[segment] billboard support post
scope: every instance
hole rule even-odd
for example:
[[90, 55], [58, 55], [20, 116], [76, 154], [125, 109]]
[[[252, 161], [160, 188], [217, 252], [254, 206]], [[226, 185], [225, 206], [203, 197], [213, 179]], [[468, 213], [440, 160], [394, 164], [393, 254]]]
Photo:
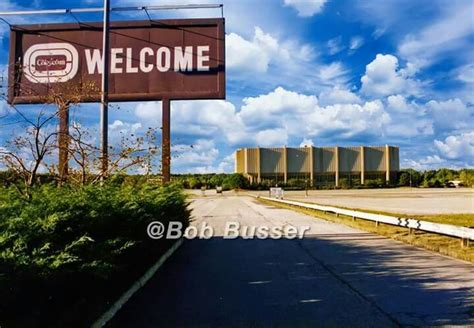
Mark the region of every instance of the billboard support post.
[[170, 99], [163, 99], [162, 102], [162, 183], [170, 183], [170, 170], [171, 154], [170, 131]]
[[101, 96], [100, 119], [100, 129], [101, 137], [100, 141], [101, 151], [101, 168], [102, 178], [106, 177], [108, 170], [108, 97], [109, 59], [109, 27], [110, 9], [109, 11], [110, 0], [104, 0], [104, 10], [103, 33], [103, 40], [102, 49], [103, 63], [102, 61], [103, 68], [101, 80]]
[[69, 132], [69, 104], [61, 105], [58, 113], [59, 117], [59, 133], [58, 137], [59, 157], [58, 168], [60, 181], [62, 182], [66, 181], [68, 173], [68, 164]]

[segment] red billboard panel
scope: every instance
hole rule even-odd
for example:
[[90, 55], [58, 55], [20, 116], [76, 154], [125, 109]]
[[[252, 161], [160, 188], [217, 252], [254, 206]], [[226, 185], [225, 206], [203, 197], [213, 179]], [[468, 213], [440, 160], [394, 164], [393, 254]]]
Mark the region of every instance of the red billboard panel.
[[[135, 101], [169, 99], [225, 99], [225, 42], [224, 19], [181, 19], [172, 20], [113, 22], [110, 27], [109, 72], [109, 101]], [[80, 93], [81, 102], [96, 102], [100, 100], [100, 84], [103, 67], [102, 46], [102, 23], [80, 23], [75, 24], [48, 24], [15, 26], [11, 27], [9, 74], [9, 103], [42, 103], [48, 94], [65, 86], [71, 86]]]

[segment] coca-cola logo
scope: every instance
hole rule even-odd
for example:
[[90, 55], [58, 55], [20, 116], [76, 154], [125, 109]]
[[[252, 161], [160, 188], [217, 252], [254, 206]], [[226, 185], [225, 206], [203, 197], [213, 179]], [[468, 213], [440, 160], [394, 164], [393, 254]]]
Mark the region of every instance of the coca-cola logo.
[[67, 61], [67, 59], [65, 55], [54, 55], [52, 56], [40, 56], [36, 57], [36, 61], [35, 64], [36, 70], [41, 72], [53, 70], [62, 70], [66, 69]]
[[78, 70], [78, 64], [79, 58], [78, 53], [75, 47], [68, 43], [50, 43], [46, 44], [37, 44], [28, 48], [24, 55], [24, 75], [31, 83], [52, 83], [65, 82], [73, 78], [76, 74]]

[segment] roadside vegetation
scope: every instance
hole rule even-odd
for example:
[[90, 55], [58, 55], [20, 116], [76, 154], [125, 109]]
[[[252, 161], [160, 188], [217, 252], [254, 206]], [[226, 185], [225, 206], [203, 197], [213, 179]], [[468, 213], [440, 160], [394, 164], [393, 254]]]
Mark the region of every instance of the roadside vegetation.
[[[340, 178], [338, 189], [365, 189], [403, 187], [436, 188], [442, 188], [455, 187], [452, 181], [459, 181], [459, 187], [474, 187], [474, 169], [467, 169], [455, 170], [444, 168], [435, 170], [419, 171], [411, 169], [403, 169], [398, 173], [396, 181], [388, 186], [383, 179], [367, 179], [365, 184], [361, 186], [359, 177], [351, 178]], [[275, 181], [269, 180], [264, 180], [260, 183], [256, 183], [250, 184], [244, 176], [236, 173], [232, 174], [220, 173], [222, 174], [189, 174], [173, 175], [172, 180], [187, 189], [202, 189], [200, 188], [212, 189], [220, 185], [224, 190], [235, 189], [265, 190], [276, 185]], [[335, 189], [334, 185], [320, 186], [311, 186], [307, 180], [301, 179], [289, 179], [287, 183], [278, 182], [278, 186], [289, 190], [320, 189]]]
[[[173, 184], [164, 186], [151, 180], [150, 172], [157, 153], [154, 130], [150, 128], [144, 136], [123, 135], [119, 143], [109, 149], [108, 170], [100, 171], [102, 159], [91, 133], [76, 122], [72, 123], [69, 136], [61, 135], [56, 128], [59, 112], [54, 110], [66, 101], [72, 110], [74, 97], [63, 99], [64, 93], [51, 95], [50, 107], [39, 111], [35, 118], [13, 106], [11, 110], [24, 120], [18, 124], [18, 133], [0, 147], [0, 216], [0, 327], [88, 327], [101, 315], [172, 246], [173, 241], [164, 239], [155, 240], [148, 237], [147, 226], [152, 221], [159, 221], [166, 225], [170, 220], [183, 222], [183, 229], [188, 226], [190, 218], [186, 197], [179, 185]], [[70, 166], [58, 167], [57, 158], [59, 150], [68, 156]], [[129, 177], [128, 172], [142, 171], [140, 178]], [[60, 137], [69, 141], [58, 145]]]
[[[462, 247], [460, 239], [452, 237], [420, 231], [409, 232], [408, 228], [398, 227], [381, 223], [377, 226], [375, 222], [359, 219], [354, 220], [350, 217], [342, 215], [337, 216], [333, 214], [311, 209], [301, 208], [301, 207], [284, 204], [262, 199], [258, 199], [258, 201], [265, 204], [289, 209], [333, 222], [342, 224], [397, 240], [433, 251], [456, 258], [474, 263], [474, 246], [472, 241], [468, 247]], [[452, 224], [457, 215], [431, 215], [416, 217], [420, 219], [432, 219], [429, 221]], [[473, 222], [473, 215], [471, 214], [461, 215], [468, 222]]]
[[6, 327], [69, 327], [88, 326], [96, 319], [140, 276], [170, 247], [171, 243], [165, 240], [154, 240], [147, 237], [146, 229], [149, 222], [157, 220], [165, 224], [170, 221], [181, 221], [186, 228], [189, 218], [185, 197], [177, 186], [160, 187], [147, 185], [129, 186], [109, 181], [103, 185], [90, 185], [79, 188], [68, 186], [59, 187], [49, 184], [33, 187], [29, 200], [22, 196], [12, 187], [0, 189], [0, 293], [2, 297], [0, 308], [0, 323]]

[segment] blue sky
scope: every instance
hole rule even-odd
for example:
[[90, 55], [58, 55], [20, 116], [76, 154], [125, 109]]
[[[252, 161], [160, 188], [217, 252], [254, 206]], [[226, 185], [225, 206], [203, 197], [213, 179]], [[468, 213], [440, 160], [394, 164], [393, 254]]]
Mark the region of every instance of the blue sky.
[[[226, 25], [227, 99], [223, 101], [179, 101], [172, 104], [172, 140], [175, 157], [172, 166], [172, 172], [228, 172], [233, 170], [233, 153], [236, 148], [260, 146], [341, 145], [377, 145], [390, 144], [400, 146], [401, 166], [422, 169], [441, 167], [472, 167], [474, 163], [474, 12], [474, 4], [471, 0], [453, 1], [408, 1], [402, 0], [382, 1], [266, 0], [258, 1], [223, 1]], [[110, 137], [112, 143], [119, 141], [119, 132], [140, 134], [150, 126], [160, 127], [161, 107], [160, 102], [116, 103], [110, 113]], [[2, 0], [0, 8], [6, 10], [100, 6], [102, 1], [86, 0], [40, 0], [26, 1]], [[99, 106], [94, 103], [75, 108], [74, 119], [92, 129], [97, 129], [99, 118]], [[175, 12], [153, 12], [152, 17], [220, 17], [220, 10], [196, 10]], [[72, 17], [62, 15], [10, 18], [11, 23], [25, 23], [74, 21]], [[0, 26], [0, 67], [3, 74], [8, 60], [8, 25]], [[169, 3], [188, 3], [184, 1], [142, 0], [111, 0], [113, 6], [146, 5]], [[0, 126], [0, 146], [18, 130], [14, 125]], [[112, 20], [133, 19], [147, 19], [144, 13], [112, 15]], [[5, 103], [0, 103], [0, 117], [7, 115], [7, 122], [16, 119]], [[77, 17], [85, 21], [100, 20], [100, 15], [82, 14]], [[36, 106], [28, 106], [28, 111], [34, 112]]]

